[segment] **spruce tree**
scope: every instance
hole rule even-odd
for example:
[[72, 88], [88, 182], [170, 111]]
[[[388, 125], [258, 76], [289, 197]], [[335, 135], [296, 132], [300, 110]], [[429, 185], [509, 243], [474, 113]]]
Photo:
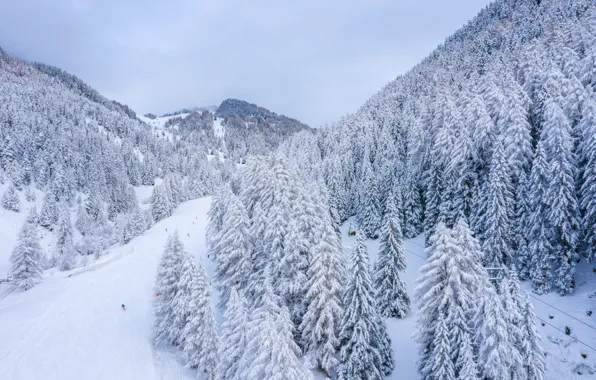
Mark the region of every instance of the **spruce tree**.
[[405, 318], [409, 310], [410, 301], [404, 283], [400, 278], [399, 272], [405, 270], [407, 265], [407, 260], [404, 253], [400, 221], [398, 209], [393, 198], [389, 197], [387, 203], [384, 225], [381, 231], [380, 244], [380, 250], [375, 270], [375, 287], [376, 301], [380, 314], [386, 318]]
[[57, 222], [58, 220], [58, 212], [56, 198], [51, 188], [45, 194], [40, 213], [39, 218], [39, 222], [41, 226], [47, 229], [52, 230]]
[[337, 362], [334, 355], [340, 343], [338, 338], [339, 330], [338, 321], [341, 321], [343, 313], [342, 296], [343, 265], [342, 254], [338, 237], [327, 219], [322, 231], [322, 237], [313, 248], [313, 259], [307, 273], [307, 298], [309, 302], [300, 327], [306, 353], [315, 360], [319, 367], [328, 373], [336, 366]]
[[552, 280], [551, 267], [551, 263], [553, 259], [553, 251], [550, 241], [550, 235], [551, 227], [550, 222], [547, 217], [547, 213], [550, 205], [546, 203], [546, 193], [548, 189], [549, 177], [548, 166], [542, 142], [539, 142], [535, 154], [529, 182], [529, 201], [531, 212], [529, 219], [529, 229], [528, 233], [530, 264], [530, 276], [532, 280], [533, 291], [540, 294], [550, 291]]
[[156, 280], [156, 286], [157, 296], [154, 303], [154, 317], [153, 336], [154, 342], [157, 346], [165, 341], [173, 343], [177, 340], [177, 336], [173, 333], [172, 328], [175, 319], [174, 308], [174, 301], [178, 292], [180, 279], [182, 273], [182, 269], [185, 259], [188, 255], [185, 251], [180, 239], [177, 230], [168, 237], [158, 268]]
[[254, 311], [248, 326], [248, 333], [249, 339], [239, 366], [239, 378], [250, 380], [270, 379], [283, 380], [302, 380], [306, 375], [298, 359], [301, 352], [293, 339], [293, 327], [287, 307], [279, 307], [279, 298], [274, 295], [267, 270], [265, 276], [263, 298], [259, 306]]
[[249, 221], [244, 206], [236, 196], [231, 195], [228, 199], [227, 209], [220, 233], [220, 240], [218, 244], [218, 252], [216, 260], [215, 280], [221, 293], [221, 307], [225, 306], [232, 286], [236, 287], [239, 293], [246, 297], [251, 271], [251, 256], [252, 248], [249, 236]]
[[527, 294], [524, 303], [522, 313], [522, 323], [521, 327], [522, 333], [522, 340], [519, 347], [521, 354], [524, 371], [527, 379], [538, 380], [542, 380], [545, 375], [545, 355], [541, 345], [542, 339], [536, 327], [534, 310]]
[[403, 191], [403, 203], [404, 201], [403, 212], [404, 217], [403, 220], [403, 233], [406, 238], [412, 238], [416, 236], [421, 232], [422, 222], [422, 209], [420, 193], [413, 179], [409, 178], [406, 182], [405, 188]]
[[480, 306], [476, 314], [475, 326], [477, 326], [476, 343], [478, 347], [478, 352], [477, 361], [483, 378], [493, 380], [510, 378], [511, 374], [512, 360], [511, 354], [513, 347], [508, 334], [507, 323], [505, 316], [506, 314], [499, 297], [493, 289], [489, 288], [483, 299], [480, 300]]
[[24, 223], [21, 231], [18, 236], [17, 243], [10, 256], [11, 267], [10, 271], [14, 284], [26, 291], [31, 288], [41, 281], [45, 262], [45, 256], [40, 244], [35, 221], [36, 217], [35, 208], [32, 208], [27, 218]]
[[584, 131], [583, 138], [580, 147], [582, 163], [584, 163], [581, 190], [581, 207], [583, 211], [582, 230], [582, 234], [586, 249], [585, 255], [589, 262], [596, 259], [596, 99], [594, 100], [586, 100], [584, 109], [582, 119], [579, 125], [580, 130]]
[[76, 255], [73, 243], [73, 228], [72, 228], [70, 212], [68, 205], [63, 201], [59, 206], [59, 217], [56, 229], [56, 246], [54, 256], [54, 264], [59, 266], [61, 270], [71, 270], [76, 264]]
[[522, 311], [524, 306], [520, 294], [520, 286], [515, 267], [513, 265], [507, 272], [507, 277], [503, 279], [500, 289], [500, 296], [502, 300], [508, 336], [511, 343], [509, 355], [509, 359], [511, 363], [512, 378], [521, 378], [523, 372], [522, 363], [522, 358], [519, 347], [521, 347], [522, 341]]
[[363, 174], [364, 178], [363, 183], [363, 187], [360, 193], [361, 201], [361, 214], [360, 218], [361, 220], [362, 230], [368, 238], [376, 238], [378, 235], [378, 231], [380, 224], [381, 212], [378, 201], [377, 185], [375, 179], [375, 174], [372, 169], [366, 158], [363, 167]]
[[211, 285], [207, 274], [203, 264], [200, 260], [196, 262], [191, 258], [193, 274], [191, 278], [190, 291], [190, 299], [188, 305], [189, 313], [186, 322], [187, 322], [182, 332], [183, 350], [187, 363], [194, 368], [197, 367], [200, 372], [206, 373], [206, 378], [212, 380], [217, 379], [218, 357], [219, 338], [217, 334], [217, 327], [215, 317], [215, 312], [212, 299]]
[[224, 314], [224, 321], [222, 325], [222, 329], [221, 342], [219, 354], [219, 375], [221, 380], [234, 380], [238, 379], [238, 375], [239, 363], [244, 353], [247, 343], [248, 312], [245, 299], [238, 292], [234, 286], [230, 291], [230, 295], [226, 310]]
[[[376, 308], [370, 272], [368, 254], [364, 241], [363, 235], [359, 232], [352, 254], [350, 269], [351, 276], [344, 292], [344, 313], [341, 325], [340, 337], [342, 344], [340, 354], [339, 379], [363, 378], [376, 379], [383, 379], [385, 370], [381, 350], [385, 349], [381, 330], [378, 325], [386, 323], [379, 316]], [[391, 368], [393, 363], [387, 363]]]
[[152, 197], [153, 201], [151, 207], [153, 217], [156, 222], [158, 222], [172, 215], [173, 207], [164, 183], [160, 185], [155, 185], [153, 191]]
[[489, 267], [500, 267], [509, 262], [511, 258], [510, 239], [510, 218], [512, 211], [512, 197], [509, 188], [509, 175], [502, 144], [500, 140], [497, 140], [493, 152], [489, 177], [487, 200], [488, 203], [486, 212], [481, 223], [481, 231], [480, 238], [484, 255], [484, 264]]
[[20, 211], [20, 203], [19, 194], [12, 183], [4, 193], [2, 197], [2, 206], [7, 210], [18, 212]]
[[577, 197], [575, 190], [576, 161], [573, 152], [574, 145], [571, 132], [571, 127], [565, 115], [559, 106], [549, 97], [545, 103], [544, 118], [545, 122], [541, 136], [550, 166], [550, 179], [548, 189], [545, 195], [545, 202], [550, 206], [546, 215], [552, 226], [551, 244], [553, 249], [555, 271], [557, 275], [554, 284], [561, 295], [571, 293], [575, 286], [574, 278], [575, 272], [575, 265], [579, 225], [579, 211]]

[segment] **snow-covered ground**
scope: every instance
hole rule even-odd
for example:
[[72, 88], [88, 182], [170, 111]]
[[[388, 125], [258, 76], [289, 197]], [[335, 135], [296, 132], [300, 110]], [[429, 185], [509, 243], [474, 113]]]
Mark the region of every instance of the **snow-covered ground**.
[[[2, 293], [6, 288], [0, 287], [0, 379], [36, 380], [105, 379], [195, 379], [196, 372], [185, 367], [173, 349], [155, 349], [150, 342], [155, 272], [168, 234], [177, 229], [187, 250], [205, 262], [209, 275], [213, 275], [213, 263], [206, 256], [204, 234], [210, 197], [184, 203], [178, 207], [173, 216], [159, 223], [126, 245], [111, 249], [109, 254], [85, 267], [68, 272], [49, 271], [41, 284], [26, 292]], [[538, 327], [545, 341], [544, 345], [548, 352], [548, 379], [595, 378], [585, 367], [580, 367], [583, 375], [572, 374], [571, 369], [582, 363], [595, 367], [596, 353], [574, 340], [574, 337], [591, 346], [596, 346], [596, 316], [588, 317], [586, 311], [590, 309], [596, 311], [595, 299], [587, 296], [595, 292], [596, 276], [588, 265], [578, 267], [578, 289], [573, 296], [561, 297], [555, 294], [538, 297], [543, 303], [533, 298], [537, 316], [561, 330], [568, 326], [572, 329], [570, 337], [546, 324]], [[390, 379], [419, 379], [416, 369], [417, 347], [411, 336], [415, 329], [415, 312], [403, 320], [389, 320], [388, 325], [394, 351], [396, 369]], [[420, 269], [425, 260], [422, 236], [404, 242], [409, 265], [404, 277], [411, 295]], [[15, 239], [0, 248], [0, 267], [5, 268]], [[378, 241], [368, 241], [368, 245], [371, 261], [375, 260], [378, 249]], [[347, 236], [348, 223], [341, 228], [347, 253], [354, 240]], [[0, 223], [10, 224], [12, 219], [0, 214]], [[139, 197], [148, 196], [149, 188], [139, 190]], [[416, 309], [416, 300], [412, 298], [412, 310]], [[127, 311], [121, 311], [120, 304], [126, 304]], [[221, 323], [221, 312], [217, 312], [218, 323]], [[16, 232], [21, 224], [14, 221]], [[581, 357], [582, 353], [588, 354], [586, 360]], [[565, 315], [561, 311], [569, 314], [578, 320]], [[14, 215], [24, 216], [23, 212]]]

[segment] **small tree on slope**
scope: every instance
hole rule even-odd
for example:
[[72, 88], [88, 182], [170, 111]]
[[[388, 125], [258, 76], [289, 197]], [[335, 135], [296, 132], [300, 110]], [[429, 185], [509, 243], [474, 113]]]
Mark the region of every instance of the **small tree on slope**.
[[58, 223], [56, 229], [57, 240], [56, 241], [56, 249], [54, 259], [55, 264], [59, 264], [61, 270], [69, 270], [75, 267], [76, 263], [76, 254], [73, 245], [73, 230], [70, 217], [70, 211], [68, 205], [63, 201], [60, 206]]
[[[386, 346], [387, 342], [381, 334], [387, 330], [379, 327], [386, 322], [379, 317], [374, 300], [374, 294], [370, 276], [369, 261], [363, 235], [359, 232], [352, 254], [350, 271], [352, 275], [344, 293], [344, 302], [345, 310], [341, 324], [341, 331], [340, 336], [342, 344], [340, 355], [339, 379], [345, 380], [361, 378], [372, 379], [382, 379], [387, 372], [391, 372], [393, 367], [391, 347]], [[388, 357], [390, 363], [385, 363]]]
[[182, 333], [183, 349], [188, 365], [193, 367], [197, 367], [199, 371], [207, 374], [207, 379], [212, 380], [217, 379], [218, 355], [219, 339], [218, 339], [214, 308], [212, 300], [212, 296], [211, 285], [205, 269], [201, 261], [196, 262], [191, 258], [193, 272], [192, 281], [190, 285], [190, 299], [188, 305], [189, 311], [185, 327]]
[[222, 325], [222, 330], [221, 343], [219, 353], [219, 375], [221, 380], [235, 380], [239, 378], [238, 370], [240, 361], [244, 353], [247, 343], [248, 312], [245, 299], [238, 292], [234, 286], [230, 291], [230, 296], [224, 316], [224, 321]]
[[18, 212], [20, 211], [20, 204], [19, 195], [15, 187], [11, 184], [5, 192], [2, 198], [2, 206], [7, 210]]
[[306, 353], [312, 357], [322, 369], [328, 373], [334, 368], [337, 363], [334, 355], [340, 343], [338, 338], [339, 328], [336, 323], [341, 320], [343, 313], [343, 307], [341, 302], [343, 266], [342, 253], [339, 247], [338, 238], [331, 224], [328, 220], [323, 228], [323, 234], [319, 242], [313, 249], [313, 260], [308, 270], [307, 297], [309, 304], [300, 327]]
[[14, 283], [22, 289], [27, 290], [31, 288], [41, 281], [44, 265], [45, 257], [40, 245], [35, 223], [35, 209], [33, 208], [23, 226], [18, 238], [17, 243], [10, 256], [11, 265], [11, 273]]
[[522, 340], [519, 347], [521, 354], [524, 371], [524, 374], [528, 380], [543, 380], [545, 373], [545, 361], [544, 352], [541, 346], [542, 339], [535, 325], [535, 316], [533, 307], [527, 295], [524, 301], [524, 307], [522, 313]]
[[165, 184], [155, 185], [153, 191], [152, 198], [153, 202], [151, 206], [152, 214], [155, 221], [158, 222], [170, 216], [172, 213], [174, 207], [173, 207], [168, 194]]
[[388, 318], [404, 318], [408, 312], [410, 303], [404, 282], [400, 279], [399, 272], [405, 270], [407, 265], [407, 260], [404, 254], [401, 228], [398, 209], [393, 198], [389, 197], [387, 202], [385, 220], [381, 233], [379, 258], [375, 270], [375, 284], [376, 300], [381, 316]]
[[184, 262], [184, 259], [187, 255], [181, 242], [177, 231], [176, 231], [168, 237], [158, 268], [156, 282], [156, 287], [157, 295], [154, 305], [154, 320], [153, 333], [154, 343], [157, 345], [165, 341], [172, 343], [177, 340], [171, 329], [175, 317], [173, 307], [173, 303], [176, 296]]

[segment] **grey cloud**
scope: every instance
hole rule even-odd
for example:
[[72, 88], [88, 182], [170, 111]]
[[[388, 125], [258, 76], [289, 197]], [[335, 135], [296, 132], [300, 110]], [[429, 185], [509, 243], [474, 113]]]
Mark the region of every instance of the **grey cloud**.
[[446, 2], [431, 0], [278, 1], [265, 0], [241, 1], [86, 0], [76, 1], [0, 0], [0, 46], [19, 57], [55, 65], [77, 75], [106, 96], [129, 105], [138, 112], [162, 113], [188, 106], [215, 104], [228, 97], [236, 97], [250, 101], [316, 126], [336, 120], [344, 114], [355, 110], [386, 83], [406, 71], [427, 55], [449, 35], [478, 13], [489, 0], [453, 0]]

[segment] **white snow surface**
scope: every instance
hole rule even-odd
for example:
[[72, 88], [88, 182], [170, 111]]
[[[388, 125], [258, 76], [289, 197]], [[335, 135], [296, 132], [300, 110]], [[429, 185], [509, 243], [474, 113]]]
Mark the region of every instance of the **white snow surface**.
[[[0, 285], [0, 379], [22, 380], [185, 379], [196, 378], [196, 371], [186, 368], [177, 350], [166, 347], [155, 348], [151, 343], [152, 306], [156, 268], [168, 235], [177, 229], [187, 250], [206, 264], [209, 275], [213, 275], [213, 262], [207, 258], [204, 237], [210, 198], [204, 198], [184, 203], [177, 208], [172, 217], [158, 223], [154, 227], [125, 245], [111, 249], [109, 254], [85, 267], [66, 272], [46, 271], [44, 281], [29, 291], [11, 291], [7, 285]], [[555, 294], [537, 297], [578, 319], [571, 318], [543, 303], [532, 298], [538, 316], [562, 330], [568, 325], [572, 332], [570, 337], [548, 325], [538, 326], [548, 353], [547, 362], [548, 380], [596, 378], [587, 366], [595, 367], [596, 352], [578, 343], [576, 339], [596, 347], [596, 316], [588, 317], [585, 310], [596, 310], [596, 299], [587, 296], [595, 292], [596, 276], [589, 265], [578, 266], [578, 290], [571, 296], [561, 297]], [[416, 369], [417, 347], [414, 341], [416, 300], [412, 299], [412, 312], [405, 320], [387, 320], [394, 351], [395, 371], [388, 379], [420, 379]], [[425, 259], [423, 236], [404, 242], [408, 263], [408, 271], [402, 275], [411, 296], [421, 267]], [[0, 267], [5, 268], [16, 237], [0, 248]], [[367, 241], [371, 263], [376, 259], [379, 241]], [[0, 220], [4, 225], [14, 223], [17, 216], [24, 218], [25, 211], [8, 218], [5, 210]], [[347, 236], [348, 223], [341, 228], [348, 254], [354, 239]], [[217, 309], [217, 320], [221, 325], [222, 313]], [[571, 373], [578, 367], [582, 375]], [[121, 311], [121, 303], [126, 305], [127, 311]], [[16, 223], [14, 230], [18, 231], [21, 223]], [[588, 355], [586, 359], [581, 358], [581, 352]], [[529, 292], [527, 283], [522, 288]]]

